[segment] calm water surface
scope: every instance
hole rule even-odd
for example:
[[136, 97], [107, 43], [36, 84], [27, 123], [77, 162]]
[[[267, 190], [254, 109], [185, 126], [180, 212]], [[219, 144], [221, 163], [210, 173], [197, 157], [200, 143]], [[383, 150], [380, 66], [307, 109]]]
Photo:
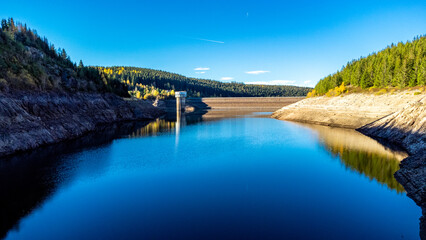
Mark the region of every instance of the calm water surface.
[[222, 115], [214, 112], [202, 116], [190, 116], [174, 121], [159, 120], [149, 123], [130, 123], [110, 126], [76, 141], [60, 144], [0, 161], [0, 203], [1, 219], [0, 238], [13, 239], [418, 239], [420, 210], [393, 177], [400, 160], [406, 156], [404, 152], [394, 152], [355, 131], [297, 124], [259, 117], [263, 114], [252, 114], [245, 116]]

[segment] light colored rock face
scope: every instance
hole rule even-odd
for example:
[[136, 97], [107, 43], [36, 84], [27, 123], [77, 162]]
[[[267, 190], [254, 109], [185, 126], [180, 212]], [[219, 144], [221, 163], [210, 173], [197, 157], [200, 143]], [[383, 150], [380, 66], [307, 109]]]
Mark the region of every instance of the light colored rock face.
[[159, 115], [159, 111], [151, 105], [151, 103], [140, 101], [133, 101], [127, 102], [116, 96], [111, 94], [92, 94], [86, 93], [68, 94], [46, 93], [27, 93], [8, 95], [0, 94], [0, 156], [11, 154], [20, 151], [32, 149], [40, 146], [78, 137], [89, 131], [94, 130], [97, 125], [126, 120], [148, 119], [152, 119]]
[[387, 139], [392, 142], [397, 143], [405, 147], [409, 153], [414, 155], [420, 153], [426, 154], [426, 95], [420, 100], [409, 104], [402, 109], [388, 116], [366, 125], [359, 129], [363, 133], [370, 136], [381, 137], [379, 138]]
[[272, 117], [282, 120], [296, 121], [331, 126], [350, 128], [357, 129], [367, 124], [394, 113], [402, 109], [409, 104], [418, 101], [424, 97], [424, 94], [416, 95], [412, 92], [407, 91], [394, 94], [375, 95], [373, 94], [350, 94], [337, 97], [328, 97], [324, 96], [320, 97], [308, 98], [291, 105], [282, 108], [274, 113]]

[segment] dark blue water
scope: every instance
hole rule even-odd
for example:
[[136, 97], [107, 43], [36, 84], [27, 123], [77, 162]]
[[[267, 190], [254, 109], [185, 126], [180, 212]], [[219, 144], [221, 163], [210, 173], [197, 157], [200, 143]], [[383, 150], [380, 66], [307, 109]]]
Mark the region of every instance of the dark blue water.
[[392, 176], [404, 154], [387, 150], [375, 141], [350, 130], [306, 126], [267, 118], [249, 117], [228, 118], [210, 121], [183, 122], [178, 130], [175, 123], [162, 120], [147, 124], [111, 127], [80, 140], [3, 161], [0, 166], [1, 202], [3, 233], [6, 239], [418, 239], [421, 210], [406, 195], [403, 189]]

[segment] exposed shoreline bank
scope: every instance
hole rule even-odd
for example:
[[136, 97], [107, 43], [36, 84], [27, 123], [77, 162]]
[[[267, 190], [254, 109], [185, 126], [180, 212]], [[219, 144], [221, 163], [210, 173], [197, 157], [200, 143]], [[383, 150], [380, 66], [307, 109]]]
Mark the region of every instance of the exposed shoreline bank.
[[34, 149], [43, 146], [77, 138], [91, 131], [95, 130], [98, 126], [117, 122], [137, 120], [147, 120], [154, 119], [163, 114], [163, 110], [152, 106], [152, 103], [145, 101], [126, 101], [119, 97], [113, 94], [85, 93], [29, 92], [20, 92], [12, 94], [0, 94], [0, 157]]
[[396, 94], [387, 94], [381, 95], [356, 93], [344, 95], [337, 97], [329, 97], [323, 96], [319, 97], [307, 98], [294, 104], [282, 108], [274, 113], [272, 117], [282, 120], [285, 120], [315, 124], [356, 129], [364, 126], [377, 120], [385, 117], [401, 110], [411, 103], [419, 101], [426, 96], [423, 94], [414, 96], [414, 92], [401, 92]]
[[343, 95], [339, 97], [319, 97], [309, 98], [288, 106], [282, 108], [274, 113], [272, 117], [276, 119], [347, 128], [352, 128], [368, 136], [378, 140], [382, 140], [401, 147], [406, 150], [410, 156], [405, 159], [401, 162], [400, 169], [395, 173], [395, 177], [404, 187], [407, 192], [407, 196], [413, 199], [422, 209], [423, 215], [420, 220], [420, 235], [422, 239], [426, 239], [426, 122], [426, 94], [416, 94], [412, 91], [405, 91], [394, 94], [375, 95], [371, 94], [353, 94]]
[[[187, 112], [190, 112], [198, 110], [209, 110], [244, 111], [248, 111], [252, 110], [268, 112], [273, 112], [285, 106], [295, 103], [304, 99], [306, 97], [217, 97], [195, 98], [191, 97], [186, 99]], [[176, 100], [166, 100], [161, 104], [167, 112], [176, 112]]]

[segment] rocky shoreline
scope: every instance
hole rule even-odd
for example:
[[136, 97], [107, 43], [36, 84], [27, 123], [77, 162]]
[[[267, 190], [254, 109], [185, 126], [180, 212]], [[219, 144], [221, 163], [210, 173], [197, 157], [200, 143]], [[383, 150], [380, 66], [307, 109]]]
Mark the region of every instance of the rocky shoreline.
[[127, 101], [113, 94], [85, 93], [29, 92], [7, 93], [0, 94], [0, 157], [37, 148], [38, 147], [76, 138], [94, 130], [98, 126], [111, 123], [123, 121], [142, 120], [154, 119], [163, 114], [162, 110], [153, 106], [151, 102], [143, 101]]
[[284, 107], [273, 114], [272, 117], [276, 119], [317, 124], [338, 127], [342, 127], [355, 129], [364, 134], [377, 140], [397, 145], [405, 149], [410, 156], [405, 159], [401, 162], [400, 169], [394, 174], [397, 181], [402, 184], [407, 192], [407, 196], [413, 199], [422, 209], [423, 215], [420, 220], [420, 233], [421, 239], [426, 239], [426, 125], [426, 94], [416, 94], [412, 91], [405, 91], [394, 94], [377, 95], [369, 94], [349, 94], [338, 97], [320, 97], [308, 98], [289, 106]]

